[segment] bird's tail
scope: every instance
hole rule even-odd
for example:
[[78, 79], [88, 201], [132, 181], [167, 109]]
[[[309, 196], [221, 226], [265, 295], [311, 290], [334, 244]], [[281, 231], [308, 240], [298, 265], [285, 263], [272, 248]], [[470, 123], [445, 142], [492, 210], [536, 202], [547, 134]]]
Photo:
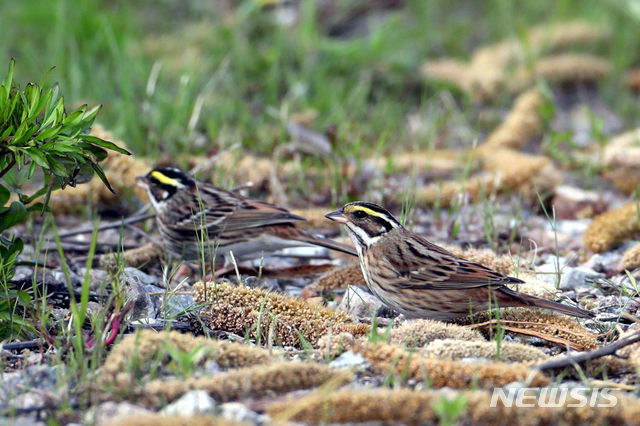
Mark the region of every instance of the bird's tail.
[[516, 300], [522, 303], [522, 306], [535, 307], [552, 310], [580, 318], [593, 318], [597, 315], [590, 311], [560, 303], [528, 295], [514, 291], [504, 286], [501, 290]]
[[312, 236], [313, 238], [311, 240], [307, 240], [307, 242], [311, 242], [312, 244], [326, 248], [330, 250], [334, 250], [354, 256], [358, 256], [357, 250], [353, 247], [327, 238]]

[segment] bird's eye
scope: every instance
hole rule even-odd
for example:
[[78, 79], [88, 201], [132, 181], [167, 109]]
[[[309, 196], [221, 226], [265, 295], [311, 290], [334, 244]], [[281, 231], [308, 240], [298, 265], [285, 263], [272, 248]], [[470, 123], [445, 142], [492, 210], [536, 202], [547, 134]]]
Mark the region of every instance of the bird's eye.
[[367, 216], [366, 212], [365, 212], [361, 210], [358, 210], [353, 213], [353, 214], [356, 219], [363, 219]]

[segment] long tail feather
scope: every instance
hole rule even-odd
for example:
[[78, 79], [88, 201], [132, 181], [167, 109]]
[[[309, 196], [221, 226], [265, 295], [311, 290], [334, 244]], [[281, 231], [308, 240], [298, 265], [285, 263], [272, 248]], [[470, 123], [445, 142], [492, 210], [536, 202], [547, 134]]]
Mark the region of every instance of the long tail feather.
[[514, 291], [504, 286], [503, 292], [515, 299], [523, 303], [523, 306], [537, 307], [557, 311], [569, 315], [581, 318], [593, 318], [597, 315], [590, 311], [564, 304], [539, 298]]

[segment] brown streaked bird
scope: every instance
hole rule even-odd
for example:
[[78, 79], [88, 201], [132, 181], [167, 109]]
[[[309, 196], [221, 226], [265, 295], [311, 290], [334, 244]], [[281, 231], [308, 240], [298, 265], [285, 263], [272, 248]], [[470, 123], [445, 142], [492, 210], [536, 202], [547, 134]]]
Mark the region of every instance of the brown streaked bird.
[[268, 203], [244, 197], [236, 193], [224, 190], [204, 182], [199, 181], [187, 173], [175, 168], [161, 167], [151, 171], [146, 175], [138, 177], [141, 186], [146, 187], [150, 199], [157, 213], [157, 223], [168, 252], [174, 256], [189, 261], [203, 261], [210, 261], [215, 253], [215, 264], [221, 264], [228, 253], [232, 252], [236, 261], [259, 258], [266, 254], [285, 248], [309, 246], [319, 246], [357, 256], [355, 249], [347, 245], [313, 235], [295, 226], [295, 222], [307, 220], [302, 217], [294, 215], [285, 209]]
[[388, 306], [411, 318], [427, 318], [444, 321], [466, 316], [496, 307], [534, 307], [547, 309], [582, 318], [591, 318], [596, 315], [586, 310], [520, 293], [511, 289], [506, 285], [525, 283], [520, 279], [505, 276], [484, 266], [459, 257], [448, 251], [407, 230], [384, 208], [370, 202], [351, 202], [335, 212], [327, 213], [326, 217], [345, 226], [356, 248], [365, 280], [372, 293]]

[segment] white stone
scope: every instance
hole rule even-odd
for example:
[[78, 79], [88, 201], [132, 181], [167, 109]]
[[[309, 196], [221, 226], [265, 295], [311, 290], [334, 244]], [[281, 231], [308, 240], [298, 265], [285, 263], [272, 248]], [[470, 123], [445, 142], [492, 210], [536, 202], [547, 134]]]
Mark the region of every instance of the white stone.
[[208, 395], [207, 391], [199, 390], [193, 390], [188, 392], [178, 399], [161, 410], [163, 414], [176, 416], [177, 415], [192, 416], [196, 414], [205, 414], [214, 413], [216, 406], [216, 401]]

